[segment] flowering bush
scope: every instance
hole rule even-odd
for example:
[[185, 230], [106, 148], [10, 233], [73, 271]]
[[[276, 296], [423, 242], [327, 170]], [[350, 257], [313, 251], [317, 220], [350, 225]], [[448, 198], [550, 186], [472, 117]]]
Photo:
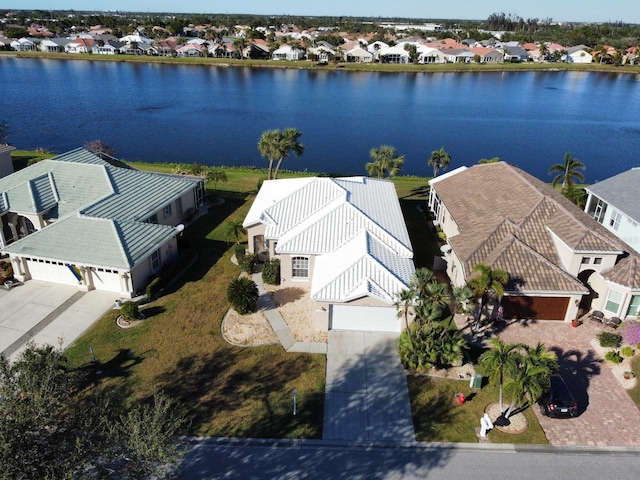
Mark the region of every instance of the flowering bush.
[[621, 327], [620, 332], [627, 344], [634, 345], [640, 343], [640, 322], [634, 321], [625, 321]]

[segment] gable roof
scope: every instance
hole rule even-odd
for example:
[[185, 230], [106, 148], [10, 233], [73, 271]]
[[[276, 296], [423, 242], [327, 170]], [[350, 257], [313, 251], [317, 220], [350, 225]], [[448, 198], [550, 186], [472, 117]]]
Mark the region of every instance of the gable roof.
[[392, 303], [394, 294], [407, 286], [414, 271], [413, 252], [393, 182], [365, 177], [342, 178], [306, 178], [265, 181], [242, 225], [247, 227], [261, 223], [265, 225], [265, 239], [277, 240], [276, 253], [317, 255], [312, 282], [312, 299], [346, 301], [366, 295], [373, 296], [386, 303]]
[[638, 194], [638, 185], [640, 185], [640, 168], [636, 167], [602, 181], [594, 184], [586, 188], [587, 192], [590, 192], [607, 203], [612, 207], [616, 208], [635, 221], [640, 223], [640, 194]]
[[462, 263], [467, 277], [471, 274], [473, 267], [479, 263], [486, 263], [495, 268], [501, 268], [509, 273], [512, 279], [507, 291], [536, 292], [584, 292], [584, 286], [575, 278], [564, 271], [554, 243], [556, 238], [575, 251], [612, 253], [619, 254], [625, 250], [625, 246], [614, 236], [557, 191], [538, 179], [515, 167], [504, 162], [476, 165], [430, 184], [452, 216], [461, 233], [447, 239]]

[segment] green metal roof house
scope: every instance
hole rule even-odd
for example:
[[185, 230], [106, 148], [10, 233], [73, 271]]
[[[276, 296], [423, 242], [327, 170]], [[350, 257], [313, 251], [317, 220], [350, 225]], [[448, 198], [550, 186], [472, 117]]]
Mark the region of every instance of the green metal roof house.
[[0, 251], [10, 257], [16, 278], [23, 281], [32, 279], [72, 285], [89, 290], [95, 289], [117, 292], [129, 297], [145, 287], [149, 279], [163, 267], [177, 258], [177, 236], [181, 230], [178, 226], [201, 207], [205, 198], [204, 180], [199, 177], [153, 173], [114, 166], [88, 151], [80, 148], [41, 162], [0, 179]]

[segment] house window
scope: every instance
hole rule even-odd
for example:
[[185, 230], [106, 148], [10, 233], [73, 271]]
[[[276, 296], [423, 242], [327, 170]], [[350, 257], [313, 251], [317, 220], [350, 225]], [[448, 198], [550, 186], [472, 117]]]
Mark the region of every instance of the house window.
[[156, 224], [158, 223], [158, 219], [157, 214], [154, 214], [148, 218], [146, 222], [147, 223]]
[[582, 257], [581, 264], [589, 264], [590, 262], [590, 257]]
[[617, 231], [619, 227], [620, 223], [621, 215], [619, 212], [613, 212], [610, 221], [610, 225], [613, 229]]
[[605, 306], [605, 310], [617, 314], [619, 310], [620, 305], [622, 298], [622, 293], [618, 291], [614, 290], [609, 290], [607, 301]]
[[152, 272], [156, 272], [160, 267], [161, 263], [161, 254], [160, 249], [158, 249], [151, 254], [150, 259]]
[[626, 316], [636, 317], [640, 316], [640, 295], [633, 295], [629, 306], [627, 310]]
[[168, 204], [170, 205], [166, 205], [163, 209], [163, 212], [164, 218], [167, 218], [171, 216], [172, 212], [171, 204]]
[[292, 274], [293, 278], [308, 278], [309, 268], [309, 259], [306, 257], [292, 257]]
[[602, 199], [598, 199], [595, 206], [593, 214], [593, 218], [602, 224], [604, 217], [604, 215], [607, 209], [607, 205]]
[[594, 257], [594, 262], [592, 262], [596, 265], [598, 265], [602, 264], [602, 257], [596, 257], [595, 259]]

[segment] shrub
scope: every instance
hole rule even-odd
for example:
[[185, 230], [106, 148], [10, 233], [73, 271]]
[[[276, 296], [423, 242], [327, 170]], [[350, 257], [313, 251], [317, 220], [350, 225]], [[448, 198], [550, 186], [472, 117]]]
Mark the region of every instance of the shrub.
[[622, 348], [621, 351], [622, 356], [627, 357], [631, 357], [633, 356], [635, 352], [633, 348], [630, 346], [626, 346]]
[[622, 336], [618, 334], [604, 331], [598, 334], [598, 339], [601, 347], [611, 347], [616, 348], [620, 346], [622, 342]]
[[132, 321], [136, 320], [140, 318], [139, 308], [137, 303], [132, 301], [128, 301], [123, 303], [120, 310], [121, 315], [125, 320]]
[[239, 263], [240, 259], [244, 257], [246, 254], [246, 250], [244, 245], [242, 244], [236, 244], [234, 247], [234, 253], [236, 258]]
[[625, 341], [629, 344], [640, 344], [640, 322], [634, 321], [625, 321], [622, 325], [620, 332]]
[[268, 261], [263, 265], [262, 274], [262, 279], [265, 284], [276, 285], [280, 285], [280, 263], [279, 259], [273, 259]]
[[248, 314], [253, 312], [256, 310], [256, 306], [259, 296], [257, 285], [250, 278], [242, 277], [233, 280], [227, 288], [226, 295], [227, 300], [233, 309], [242, 315]]
[[238, 259], [238, 263], [242, 271], [250, 275], [252, 274], [257, 263], [257, 255], [253, 254], [246, 254]]
[[617, 351], [611, 350], [605, 354], [605, 359], [614, 363], [617, 364], [621, 363], [623, 360], [619, 353]]
[[463, 351], [468, 347], [461, 333], [457, 330], [451, 330], [442, 324], [434, 323], [428, 323], [424, 325], [414, 322], [408, 329], [404, 330], [398, 341], [401, 360], [405, 367], [419, 372], [427, 370], [433, 367], [445, 367], [462, 363], [464, 355]]

